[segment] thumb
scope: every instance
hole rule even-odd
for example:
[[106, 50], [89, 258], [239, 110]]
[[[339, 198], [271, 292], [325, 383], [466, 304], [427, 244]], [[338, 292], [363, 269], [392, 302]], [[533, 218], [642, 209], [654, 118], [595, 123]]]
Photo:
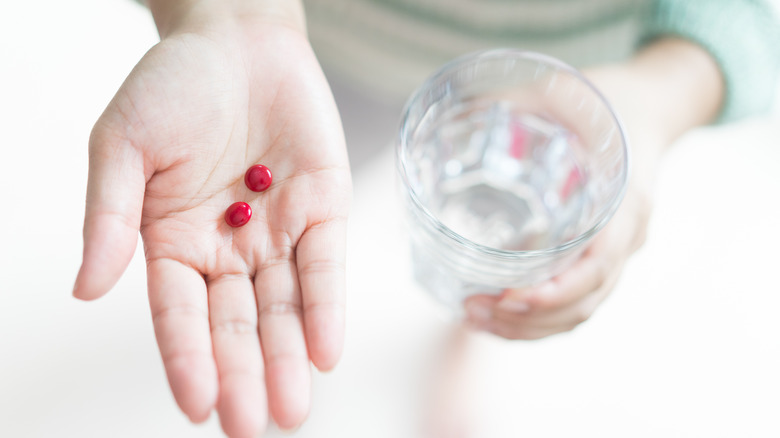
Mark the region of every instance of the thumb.
[[84, 243], [82, 263], [74, 285], [73, 294], [76, 298], [87, 300], [99, 298], [114, 286], [130, 262], [136, 246], [141, 219], [145, 186], [143, 153], [126, 139], [99, 121], [93, 130], [90, 140], [89, 169], [85, 218], [83, 232]]

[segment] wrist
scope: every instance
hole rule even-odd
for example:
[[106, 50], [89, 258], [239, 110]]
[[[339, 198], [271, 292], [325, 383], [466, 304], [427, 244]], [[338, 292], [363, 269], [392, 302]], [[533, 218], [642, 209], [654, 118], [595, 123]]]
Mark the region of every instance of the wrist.
[[305, 35], [305, 19], [301, 0], [144, 0], [152, 13], [161, 39], [179, 33], [195, 32], [200, 33], [216, 26], [228, 25], [237, 28], [248, 23], [253, 25], [262, 24], [278, 25], [292, 29]]

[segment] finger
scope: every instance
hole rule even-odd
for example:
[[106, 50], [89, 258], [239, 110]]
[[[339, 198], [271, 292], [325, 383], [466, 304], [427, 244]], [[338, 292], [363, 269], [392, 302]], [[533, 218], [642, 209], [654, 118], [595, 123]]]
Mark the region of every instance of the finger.
[[518, 340], [530, 340], [539, 339], [565, 330], [555, 327], [536, 326], [534, 319], [528, 319], [528, 315], [511, 314], [509, 318], [502, 318], [497, 315], [499, 298], [494, 296], [482, 295], [475, 295], [467, 299], [464, 304], [466, 312], [467, 324], [474, 329], [490, 332], [507, 339]]
[[[467, 323], [473, 329], [490, 332], [507, 339], [518, 340], [536, 340], [554, 334], [569, 330], [574, 327], [557, 323], [550, 325], [540, 324], [540, 316], [532, 317], [525, 315], [513, 314], [501, 317], [495, 305], [497, 299], [490, 297], [471, 297], [466, 301]], [[541, 318], [546, 318], [550, 315], [544, 314]]]
[[288, 253], [276, 258], [266, 260], [255, 275], [255, 285], [258, 306], [260, 334], [263, 347], [266, 370], [266, 381], [270, 411], [273, 418], [280, 428], [289, 430], [298, 427], [309, 413], [311, 376], [301, 313], [301, 299], [298, 281], [298, 275], [291, 248]]
[[303, 302], [305, 331], [309, 355], [313, 363], [322, 371], [334, 368], [342, 353], [345, 328], [345, 291], [346, 219], [336, 219], [310, 227], [299, 241], [296, 252], [298, 270]]
[[255, 437], [265, 429], [267, 422], [266, 390], [263, 380], [263, 363], [258, 332], [257, 309], [252, 282], [249, 277], [243, 274], [223, 274], [210, 279], [207, 284], [212, 341], [218, 371], [220, 388], [217, 406], [222, 427], [226, 434], [232, 438], [243, 437]]
[[620, 268], [609, 263], [611, 259], [602, 251], [591, 248], [573, 265], [566, 271], [558, 276], [539, 285], [525, 289], [509, 289], [503, 295], [497, 307], [509, 312], [523, 313], [523, 307], [527, 311], [547, 311], [563, 308], [578, 301], [588, 294], [600, 288], [610, 273]]
[[497, 305], [493, 308], [490, 320], [482, 324], [482, 329], [510, 339], [537, 339], [559, 333], [570, 331], [577, 327], [591, 317], [598, 307], [610, 293], [619, 279], [619, 271], [609, 276], [598, 290], [588, 294], [578, 301], [564, 307], [549, 311], [516, 313], [506, 311]]
[[90, 140], [89, 172], [83, 237], [84, 239], [83, 260], [74, 285], [73, 294], [76, 298], [88, 300], [97, 298], [103, 295], [114, 286], [129, 263], [135, 250], [140, 225], [145, 183], [145, 179], [142, 155], [125, 140], [111, 135], [106, 128], [96, 125]]
[[614, 287], [620, 274], [619, 270], [612, 273], [606, 278], [601, 286], [596, 290], [584, 295], [580, 300], [552, 310], [532, 312], [522, 312], [508, 311], [500, 305], [496, 305], [493, 311], [493, 320], [540, 328], [557, 328], [562, 331], [568, 330], [580, 324], [590, 318], [597, 308], [609, 294]]
[[173, 394], [180, 408], [194, 422], [206, 421], [216, 402], [218, 386], [216, 366], [214, 362], [208, 316], [208, 307], [206, 287], [203, 277], [195, 270], [171, 259], [158, 259], [149, 261], [147, 269], [149, 299], [157, 341]]
[[549, 318], [548, 314], [537, 315], [517, 314], [504, 312], [503, 316], [498, 308], [498, 297], [483, 295], [477, 295], [468, 298], [465, 303], [465, 307], [468, 325], [474, 329], [486, 331], [508, 339], [527, 340], [537, 339], [567, 330], [567, 327], [563, 327], [559, 324], [548, 326], [539, 323], [539, 319]]
[[498, 302], [498, 297], [486, 295], [476, 295], [466, 299], [464, 305], [466, 312], [467, 324], [472, 328], [478, 330], [487, 331], [507, 339], [520, 340], [529, 340], [538, 339], [558, 332], [548, 328], [541, 328], [525, 324], [525, 322], [516, 317], [511, 320], [502, 320], [496, 318], [496, 310]]
[[494, 309], [500, 298], [492, 295], [485, 295], [479, 294], [468, 297], [464, 302], [464, 306], [466, 322], [471, 328], [483, 330], [488, 328], [492, 322]]
[[483, 328], [484, 330], [506, 339], [515, 340], [536, 340], [568, 331], [575, 327], [559, 328], [561, 327], [551, 328], [529, 327], [510, 323], [503, 321], [493, 322]]
[[493, 312], [492, 322], [499, 324], [508, 324], [519, 327], [543, 330], [551, 329], [559, 332], [568, 331], [590, 318], [602, 299], [603, 288], [585, 296], [579, 301], [570, 304], [564, 307], [553, 310], [528, 313], [520, 313], [508, 312], [496, 306]]
[[493, 319], [482, 327], [485, 330], [508, 339], [527, 340], [534, 340], [565, 332], [571, 331], [590, 318], [600, 303], [608, 293], [606, 287], [584, 297], [581, 301], [557, 310], [545, 313], [533, 315], [526, 315], [509, 314], [497, 309], [493, 312]]

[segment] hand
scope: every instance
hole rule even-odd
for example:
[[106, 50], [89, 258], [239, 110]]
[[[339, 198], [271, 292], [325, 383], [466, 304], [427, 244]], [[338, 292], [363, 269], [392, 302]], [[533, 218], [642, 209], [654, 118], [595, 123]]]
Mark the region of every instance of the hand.
[[716, 115], [723, 99], [724, 85], [716, 64], [703, 49], [687, 41], [675, 39], [662, 39], [649, 46], [629, 63], [591, 70], [587, 74], [596, 87], [606, 96], [621, 117], [628, 134], [632, 165], [629, 183], [623, 202], [609, 224], [597, 235], [581, 257], [564, 273], [550, 280], [529, 288], [508, 290], [499, 296], [479, 295], [471, 297], [464, 303], [469, 323], [474, 327], [511, 339], [536, 339], [571, 330], [589, 318], [616, 284], [626, 261], [644, 242], [652, 201], [652, 188], [660, 156], [673, 140], [687, 130], [712, 120]]
[[[549, 280], [527, 288], [506, 290], [500, 295], [474, 295], [465, 301], [468, 322], [471, 326], [510, 339], [532, 340], [571, 330], [589, 318], [614, 287], [629, 256], [643, 244], [650, 212], [650, 192], [643, 179], [648, 174], [631, 168], [629, 184], [624, 199], [607, 226], [601, 230], [574, 264], [561, 274]], [[661, 149], [650, 135], [632, 135], [629, 131], [628, 138], [632, 150], [652, 151]], [[627, 80], [625, 73], [612, 74], [609, 81], [603, 81], [597, 72], [590, 76], [597, 84], [604, 83], [604, 91], [608, 92], [613, 83]], [[632, 144], [635, 139], [646, 144]], [[636, 127], [633, 122], [626, 126]], [[644, 166], [650, 161], [642, 160]], [[631, 162], [635, 164], [633, 156]]]
[[[257, 436], [266, 426], [268, 411], [282, 429], [296, 428], [308, 414], [310, 391], [310, 359], [321, 371], [334, 367], [340, 355], [343, 343], [345, 228], [352, 189], [341, 124], [330, 91], [302, 30], [245, 15], [232, 21], [221, 15], [218, 21], [168, 33], [137, 65], [94, 127], [90, 141], [90, 162], [82, 263], [73, 292], [80, 299], [99, 298], [115, 284], [131, 259], [140, 229], [146, 252], [149, 298], [158, 343], [174, 398], [193, 422], [204, 421], [216, 406], [224, 431], [231, 437]], [[274, 174], [273, 185], [264, 193], [251, 192], [244, 184], [244, 171], [257, 162], [268, 166]], [[251, 220], [241, 228], [229, 228], [223, 217], [228, 206], [237, 201], [247, 201], [254, 211]]]
[[468, 298], [465, 303], [469, 323], [473, 327], [490, 332], [508, 339], [532, 340], [571, 330], [589, 318], [614, 287], [629, 256], [643, 244], [650, 211], [650, 202], [646, 196], [630, 186], [622, 204], [609, 223], [597, 236], [579, 259], [563, 274], [533, 287], [524, 289], [509, 289], [499, 296], [487, 295], [478, 295]]

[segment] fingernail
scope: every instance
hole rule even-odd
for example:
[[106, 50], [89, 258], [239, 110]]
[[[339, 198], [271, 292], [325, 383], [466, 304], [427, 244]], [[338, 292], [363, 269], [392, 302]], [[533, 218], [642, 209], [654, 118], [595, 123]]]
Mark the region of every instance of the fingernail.
[[526, 302], [514, 300], [507, 300], [498, 302], [498, 307], [502, 310], [509, 312], [516, 313], [525, 313], [530, 310], [530, 306]]
[[468, 319], [473, 323], [479, 324], [484, 323], [488, 321], [492, 318], [492, 309], [486, 306], [478, 304], [469, 304], [466, 309], [468, 315]]

